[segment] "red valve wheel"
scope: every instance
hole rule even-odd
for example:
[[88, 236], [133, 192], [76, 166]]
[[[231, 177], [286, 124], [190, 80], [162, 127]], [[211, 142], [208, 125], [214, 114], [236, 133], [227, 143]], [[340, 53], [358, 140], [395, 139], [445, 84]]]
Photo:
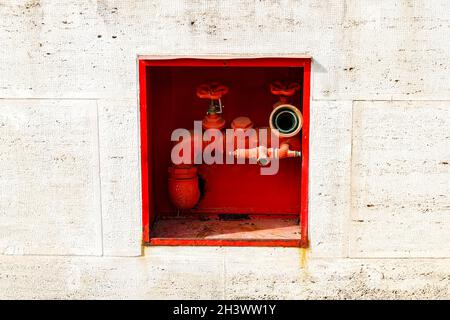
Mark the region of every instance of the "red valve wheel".
[[294, 95], [296, 91], [300, 90], [300, 84], [299, 84], [295, 82], [286, 82], [276, 81], [270, 85], [271, 93], [275, 95], [283, 96], [287, 96], [289, 97]]
[[197, 87], [197, 96], [202, 99], [205, 99], [218, 100], [224, 95], [229, 92], [228, 91], [228, 87], [225, 86], [217, 82], [213, 82], [211, 83], [201, 84], [201, 85]]

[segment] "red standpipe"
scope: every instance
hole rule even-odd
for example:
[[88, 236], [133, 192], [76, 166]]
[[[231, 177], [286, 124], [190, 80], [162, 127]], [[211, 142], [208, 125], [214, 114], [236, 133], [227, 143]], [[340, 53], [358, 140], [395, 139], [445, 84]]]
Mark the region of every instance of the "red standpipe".
[[[263, 166], [269, 164], [271, 159], [281, 159], [301, 156], [301, 143], [298, 134], [301, 130], [303, 119], [300, 111], [294, 106], [288, 103], [288, 98], [294, 95], [300, 87], [297, 83], [274, 82], [271, 86], [271, 92], [279, 97], [279, 101], [275, 104], [269, 119], [269, 128], [268, 133], [273, 132], [279, 137], [280, 143], [278, 148], [271, 147], [270, 134], [266, 146], [260, 146], [258, 142], [259, 128], [255, 128], [257, 136], [247, 137], [245, 146], [248, 148], [237, 149], [236, 133], [234, 136], [233, 149], [232, 153], [236, 158], [256, 159], [259, 164]], [[191, 155], [189, 164], [172, 165], [169, 169], [169, 194], [172, 204], [179, 210], [189, 210], [196, 206], [200, 198], [197, 168], [193, 163], [194, 158], [201, 155], [194, 154], [194, 140], [199, 139], [203, 141], [202, 137], [195, 137], [191, 130]], [[221, 98], [228, 92], [228, 88], [218, 82], [203, 84], [197, 88], [197, 96], [211, 101], [208, 111], [202, 122], [203, 129], [216, 129], [221, 130], [225, 128], [225, 120], [221, 117], [222, 109]], [[231, 125], [231, 129], [244, 131], [253, 127], [252, 121], [247, 117], [239, 117], [234, 119]], [[222, 143], [225, 151], [227, 144], [225, 136]], [[202, 142], [202, 151], [207, 145], [211, 142]], [[247, 147], [255, 144], [256, 148]]]

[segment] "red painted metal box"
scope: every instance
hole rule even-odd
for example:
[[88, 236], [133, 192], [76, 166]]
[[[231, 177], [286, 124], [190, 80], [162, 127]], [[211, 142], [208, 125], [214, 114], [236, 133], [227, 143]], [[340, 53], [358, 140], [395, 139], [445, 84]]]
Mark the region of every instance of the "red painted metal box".
[[[246, 246], [308, 246], [308, 182], [310, 75], [311, 60], [307, 58], [247, 58], [243, 59], [179, 58], [160, 59], [139, 57], [139, 70], [141, 153], [143, 236], [145, 244], [158, 245], [223, 245]], [[234, 119], [244, 116], [250, 118], [254, 127], [268, 127], [270, 115], [277, 98], [270, 89], [270, 85], [277, 81], [297, 82], [300, 88], [291, 98], [291, 103], [299, 109], [304, 120], [299, 135], [301, 158], [280, 159], [278, 172], [274, 175], [261, 175], [259, 164], [200, 164], [196, 166], [198, 172], [201, 196], [194, 208], [181, 212], [174, 205], [169, 194], [168, 169], [171, 165], [171, 150], [174, 144], [171, 140], [171, 133], [178, 128], [192, 129], [194, 120], [202, 120], [206, 114], [207, 102], [195, 94], [199, 85], [210, 82], [220, 82], [228, 88], [228, 93], [222, 97], [223, 111], [220, 115], [225, 121], [225, 127], [229, 128]]]

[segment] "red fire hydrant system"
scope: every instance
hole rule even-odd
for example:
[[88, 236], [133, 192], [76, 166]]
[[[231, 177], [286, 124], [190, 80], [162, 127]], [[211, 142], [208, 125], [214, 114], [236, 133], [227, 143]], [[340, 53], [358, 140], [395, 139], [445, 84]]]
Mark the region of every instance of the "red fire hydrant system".
[[[302, 114], [299, 109], [289, 102], [290, 98], [300, 89], [299, 83], [278, 81], [270, 84], [270, 92], [280, 98], [273, 106], [273, 109], [268, 118], [269, 127], [253, 128], [253, 121], [247, 117], [238, 117], [233, 120], [227, 130], [233, 130], [232, 141], [229, 141], [231, 135], [223, 134], [209, 141], [204, 140], [202, 135], [190, 130], [189, 141], [181, 141], [177, 143], [191, 144], [191, 154], [178, 164], [174, 164], [168, 169], [169, 175], [169, 194], [172, 204], [179, 210], [185, 211], [196, 207], [201, 198], [201, 191], [199, 185], [198, 169], [195, 160], [202, 156], [204, 150], [212, 143], [222, 144], [225, 151], [230, 144], [233, 149], [223, 156], [231, 156], [235, 158], [252, 160], [263, 166], [267, 166], [272, 161], [286, 158], [301, 157], [301, 143], [299, 135], [303, 122]], [[227, 87], [217, 82], [198, 85], [196, 93], [199, 98], [206, 99], [210, 101], [207, 113], [202, 122], [203, 130], [211, 129], [225, 131], [226, 123], [221, 115], [223, 111], [222, 97], [230, 92]], [[260, 137], [263, 132], [268, 132], [266, 141], [261, 141]], [[240, 136], [244, 136], [244, 141], [237, 141]], [[201, 147], [196, 149], [195, 144], [200, 142]], [[253, 134], [248, 134], [251, 128]]]

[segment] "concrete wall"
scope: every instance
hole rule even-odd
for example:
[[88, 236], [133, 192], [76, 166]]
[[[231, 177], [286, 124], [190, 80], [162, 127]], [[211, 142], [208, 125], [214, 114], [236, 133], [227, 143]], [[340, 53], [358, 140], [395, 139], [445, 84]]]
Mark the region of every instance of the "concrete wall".
[[[334, 0], [162, 1], [65, 0], [0, 0], [0, 298], [445, 298], [450, 298], [450, 40], [450, 3], [446, 0]], [[141, 231], [138, 118], [136, 55], [310, 55], [314, 58], [311, 112], [310, 224], [311, 246], [305, 262], [299, 249], [251, 248], [151, 248], [141, 251]]]

